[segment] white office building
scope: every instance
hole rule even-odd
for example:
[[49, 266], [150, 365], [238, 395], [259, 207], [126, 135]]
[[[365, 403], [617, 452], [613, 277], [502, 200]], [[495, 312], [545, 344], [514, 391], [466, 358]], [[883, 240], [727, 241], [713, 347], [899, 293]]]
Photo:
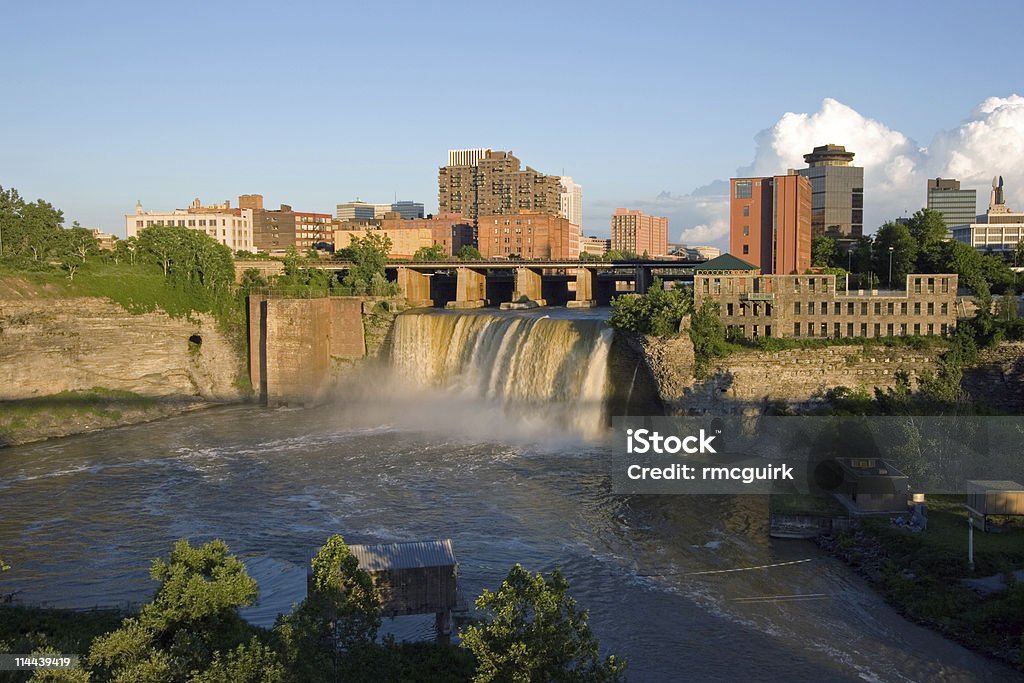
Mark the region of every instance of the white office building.
[[582, 222], [582, 186], [574, 182], [572, 176], [560, 176], [561, 191], [560, 194], [560, 216], [567, 219], [572, 224], [576, 226], [581, 226]]
[[168, 212], [145, 212], [140, 201], [136, 204], [135, 214], [125, 214], [126, 237], [134, 237], [145, 228], [161, 225], [183, 227], [203, 232], [234, 251], [254, 251], [253, 234], [253, 211], [249, 209], [232, 209], [228, 200], [223, 203], [204, 206], [197, 197], [188, 209], [178, 209]]

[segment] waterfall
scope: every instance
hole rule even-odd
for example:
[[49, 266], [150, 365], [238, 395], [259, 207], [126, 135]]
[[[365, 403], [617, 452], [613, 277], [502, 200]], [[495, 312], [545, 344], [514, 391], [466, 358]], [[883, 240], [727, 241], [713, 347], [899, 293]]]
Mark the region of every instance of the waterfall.
[[605, 418], [604, 409], [608, 388], [608, 361], [612, 332], [603, 321], [590, 319], [553, 319], [546, 316], [475, 313], [463, 314], [414, 312], [401, 315], [396, 319], [391, 346], [392, 367], [403, 379], [501, 405], [506, 413], [531, 418], [542, 416], [555, 420], [562, 426], [585, 435], [595, 435], [603, 429]]

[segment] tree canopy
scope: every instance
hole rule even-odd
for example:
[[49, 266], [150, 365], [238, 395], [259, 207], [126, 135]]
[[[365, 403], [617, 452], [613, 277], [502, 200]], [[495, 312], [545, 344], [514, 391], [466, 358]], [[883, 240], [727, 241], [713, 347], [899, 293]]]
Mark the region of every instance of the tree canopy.
[[599, 655], [599, 644], [587, 624], [588, 612], [577, 608], [577, 602], [568, 595], [569, 584], [556, 568], [548, 577], [540, 573], [532, 574], [517, 563], [510, 571], [496, 592], [485, 590], [475, 603], [476, 608], [488, 614], [491, 619], [481, 624], [473, 625], [460, 632], [461, 645], [471, 651], [479, 661], [474, 683], [525, 681], [622, 681], [625, 662], [613, 656], [602, 659]]

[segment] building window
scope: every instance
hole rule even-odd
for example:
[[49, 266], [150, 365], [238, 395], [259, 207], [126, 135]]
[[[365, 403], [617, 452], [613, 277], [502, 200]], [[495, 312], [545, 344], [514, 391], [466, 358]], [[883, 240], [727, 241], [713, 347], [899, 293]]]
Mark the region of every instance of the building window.
[[868, 306], [867, 302], [862, 302], [861, 305], [861, 315], [866, 316], [868, 315]]
[[887, 311], [889, 315], [893, 315], [895, 312], [895, 305], [893, 302], [889, 302], [887, 306]]
[[838, 339], [841, 335], [841, 323], [837, 322], [833, 324], [833, 336]]
[[914, 315], [920, 315], [921, 313], [921, 303], [919, 302], [915, 302], [914, 307]]
[[907, 315], [908, 311], [908, 309], [907, 302], [902, 302], [901, 305], [901, 315]]
[[744, 244], [742, 248], [742, 253], [746, 256], [749, 252], [749, 245]]
[[949, 314], [948, 313], [948, 304], [943, 302], [940, 306], [940, 314], [944, 316]]
[[914, 326], [914, 334], [915, 336], [919, 336], [921, 332], [921, 327], [920, 323], [915, 323]]
[[744, 217], [748, 217], [749, 215], [749, 206], [744, 206], [743, 209], [743, 215]]
[[800, 337], [800, 331], [801, 333], [800, 327], [800, 323], [795, 321], [794, 326], [794, 331], [793, 333], [795, 337]]
[[794, 314], [799, 315], [801, 314], [801, 302], [794, 302]]
[[875, 323], [874, 326], [874, 337], [877, 337], [876, 338], [881, 336], [881, 327], [880, 323]]
[[851, 339], [854, 335], [854, 328], [853, 323], [847, 323], [847, 337], [851, 337]]
[[875, 302], [874, 307], [874, 314], [876, 315], [880, 315], [881, 313], [881, 303], [879, 302]]
[[867, 323], [861, 323], [860, 330], [860, 336], [863, 337], [867, 337]]
[[748, 199], [752, 198], [752, 180], [737, 180], [735, 183], [735, 199]]
[[742, 234], [745, 236], [749, 236], [749, 226], [745, 225], [746, 226], [743, 226]]
[[807, 303], [807, 311], [809, 315], [814, 315], [815, 313], [815, 302], [811, 301]]
[[840, 302], [835, 302], [834, 305], [834, 315], [841, 315], [841, 306], [842, 306]]
[[[854, 315], [854, 303], [852, 302], [848, 302], [847, 305], [847, 315]], [[851, 333], [850, 337], [851, 335], [852, 337], [852, 331]]]

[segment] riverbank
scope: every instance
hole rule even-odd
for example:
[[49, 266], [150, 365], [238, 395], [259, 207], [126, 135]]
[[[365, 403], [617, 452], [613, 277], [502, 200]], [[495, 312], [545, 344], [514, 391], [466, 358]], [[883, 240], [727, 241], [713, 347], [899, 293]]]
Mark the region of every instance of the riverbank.
[[0, 401], [0, 448], [147, 422], [227, 404], [223, 402], [212, 402], [194, 396], [160, 397], [146, 396], [131, 392], [97, 387], [86, 391], [65, 391], [50, 395], [17, 400]]
[[[1024, 526], [1019, 524], [1001, 533], [975, 532], [975, 571], [970, 571], [967, 561], [967, 518], [958, 496], [929, 497], [929, 517], [927, 531], [917, 533], [892, 525], [888, 518], [863, 520], [859, 528], [820, 536], [815, 541], [818, 546], [852, 568], [900, 614], [970, 648], [1024, 670], [1024, 584], [1013, 580], [1012, 573], [1015, 568], [1024, 567]], [[1007, 588], [982, 596], [966, 584], [966, 580], [983, 577], [1002, 578]]]

